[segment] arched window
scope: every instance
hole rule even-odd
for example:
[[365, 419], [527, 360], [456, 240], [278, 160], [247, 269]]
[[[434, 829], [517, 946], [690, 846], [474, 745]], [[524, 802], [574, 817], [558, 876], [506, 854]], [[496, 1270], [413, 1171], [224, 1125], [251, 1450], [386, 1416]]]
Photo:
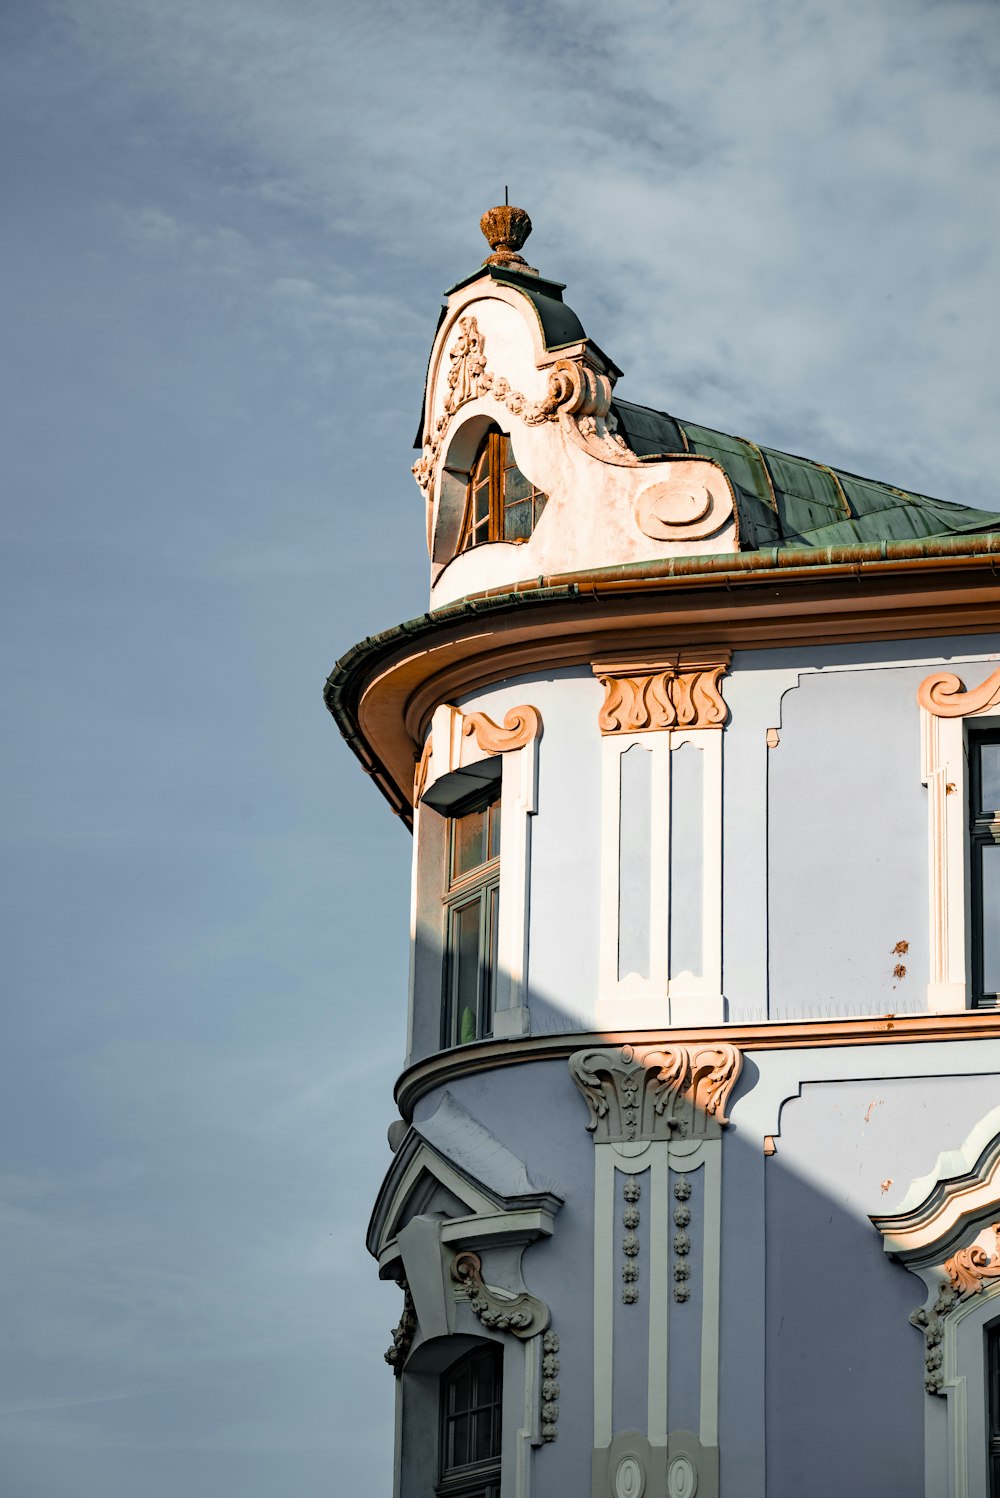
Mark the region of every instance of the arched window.
[[492, 427], [484, 439], [471, 468], [459, 551], [488, 542], [498, 541], [521, 542], [529, 538], [543, 510], [547, 496], [534, 486], [516, 466], [509, 436]]
[[441, 1380], [441, 1446], [440, 1477], [436, 1490], [438, 1498], [500, 1498], [502, 1371], [503, 1352], [499, 1344], [475, 1349], [461, 1358], [446, 1371]]

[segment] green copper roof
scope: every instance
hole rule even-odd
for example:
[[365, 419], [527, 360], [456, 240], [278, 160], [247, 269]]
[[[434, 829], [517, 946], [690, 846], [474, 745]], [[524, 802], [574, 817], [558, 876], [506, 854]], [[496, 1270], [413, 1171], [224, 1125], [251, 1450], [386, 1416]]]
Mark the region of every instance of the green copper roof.
[[911, 541], [1000, 532], [1000, 514], [913, 493], [730, 436], [646, 407], [615, 400], [620, 432], [640, 457], [687, 452], [717, 460], [733, 484], [739, 511], [741, 548], [748, 551], [769, 548], [822, 548], [886, 541]]

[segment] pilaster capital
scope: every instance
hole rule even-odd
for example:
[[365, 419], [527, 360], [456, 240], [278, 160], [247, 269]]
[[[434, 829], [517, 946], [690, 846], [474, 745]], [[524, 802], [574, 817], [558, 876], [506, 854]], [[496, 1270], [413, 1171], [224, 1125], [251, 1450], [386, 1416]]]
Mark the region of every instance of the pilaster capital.
[[598, 1143], [616, 1143], [688, 1137], [716, 1137], [728, 1122], [724, 1108], [742, 1068], [742, 1054], [734, 1045], [720, 1043], [701, 1045], [678, 1044], [637, 1053], [632, 1046], [580, 1050], [569, 1058], [570, 1073], [588, 1105], [590, 1117], [587, 1127]]

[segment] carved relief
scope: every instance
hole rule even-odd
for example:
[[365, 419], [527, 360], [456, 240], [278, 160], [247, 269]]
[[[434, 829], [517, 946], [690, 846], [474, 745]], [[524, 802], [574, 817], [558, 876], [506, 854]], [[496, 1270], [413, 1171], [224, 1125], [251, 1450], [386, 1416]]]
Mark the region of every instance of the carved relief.
[[946, 718], [958, 718], [982, 712], [1000, 703], [1000, 667], [978, 686], [966, 691], [964, 682], [956, 674], [949, 672], [936, 673], [926, 678], [919, 686], [917, 696], [918, 704], [934, 716]]
[[392, 1345], [384, 1355], [385, 1361], [392, 1369], [397, 1378], [401, 1377], [417, 1328], [417, 1321], [414, 1303], [405, 1277], [399, 1281], [404, 1294], [404, 1302], [400, 1320], [392, 1332]]
[[605, 700], [598, 717], [601, 733], [657, 731], [668, 729], [722, 729], [729, 712], [722, 696], [721, 683], [729, 664], [729, 651], [708, 655], [679, 652], [659, 662], [634, 662], [594, 663], [592, 669], [605, 688]]
[[559, 1406], [560, 1386], [557, 1380], [560, 1370], [560, 1363], [558, 1355], [560, 1345], [558, 1335], [550, 1329], [544, 1333], [542, 1346], [541, 1425], [541, 1434], [543, 1442], [550, 1442], [556, 1439], [559, 1414]]
[[467, 1289], [470, 1308], [483, 1325], [489, 1329], [509, 1332], [520, 1339], [524, 1340], [543, 1331], [548, 1325], [550, 1318], [548, 1307], [538, 1298], [526, 1292], [514, 1295], [486, 1284], [481, 1277], [481, 1258], [475, 1252], [465, 1251], [456, 1255], [451, 1272], [453, 1280]]
[[502, 728], [484, 713], [476, 712], [463, 716], [462, 735], [468, 737], [474, 735], [481, 750], [488, 754], [496, 754], [523, 748], [534, 739], [542, 736], [542, 722], [539, 710], [529, 704], [509, 709], [505, 716]]
[[623, 1303], [632, 1305], [638, 1301], [638, 1290], [639, 1268], [638, 1263], [639, 1239], [635, 1230], [640, 1224], [640, 1213], [635, 1204], [640, 1199], [641, 1189], [639, 1182], [633, 1175], [626, 1179], [623, 1193], [626, 1204], [623, 1214], [623, 1223], [626, 1233], [623, 1243], [623, 1250], [626, 1257], [622, 1272], [623, 1284]]
[[675, 540], [682, 534], [685, 539], [697, 539], [712, 534], [729, 516], [732, 507], [727, 506], [724, 513], [719, 514], [711, 488], [705, 483], [696, 484], [687, 489], [667, 480], [661, 480], [648, 486], [639, 493], [635, 503], [635, 520], [641, 532], [654, 540]]
[[961, 1250], [945, 1261], [944, 1267], [948, 1274], [952, 1288], [961, 1296], [980, 1292], [988, 1280], [1000, 1278], [1000, 1223], [993, 1223], [991, 1229], [997, 1241], [995, 1255], [991, 1258], [983, 1248], [977, 1244]]
[[673, 1238], [673, 1250], [676, 1257], [673, 1264], [674, 1290], [674, 1300], [680, 1304], [690, 1299], [689, 1279], [691, 1271], [688, 1257], [691, 1246], [690, 1235], [684, 1230], [691, 1223], [691, 1210], [685, 1204], [690, 1197], [692, 1189], [690, 1181], [686, 1175], [681, 1175], [674, 1181], [673, 1192], [678, 1204], [673, 1213], [675, 1225], [678, 1229]]
[[459, 320], [459, 332], [457, 340], [449, 351], [450, 366], [447, 374], [448, 392], [444, 402], [444, 409], [450, 415], [459, 409], [463, 404], [479, 395], [482, 377], [486, 368], [483, 339], [474, 317], [464, 317]]
[[636, 466], [640, 461], [617, 433], [617, 424], [611, 412], [611, 381], [580, 359], [559, 359], [550, 369], [545, 397], [533, 402], [511, 386], [507, 378], [487, 369], [484, 339], [474, 317], [462, 317], [458, 324], [458, 338], [449, 350], [448, 388], [442, 415], [437, 418], [426, 437], [421, 456], [411, 469], [423, 491], [428, 491], [450, 418], [467, 402], [487, 394], [530, 426], [563, 419], [582, 447], [600, 459], [625, 466]]
[[728, 1042], [701, 1046], [677, 1045], [648, 1051], [638, 1058], [632, 1047], [580, 1050], [569, 1058], [570, 1073], [587, 1103], [591, 1115], [587, 1127], [597, 1142], [626, 1142], [641, 1139], [669, 1139], [673, 1134], [682, 1137], [716, 1136], [728, 1122], [724, 1108], [742, 1067], [742, 1053]]

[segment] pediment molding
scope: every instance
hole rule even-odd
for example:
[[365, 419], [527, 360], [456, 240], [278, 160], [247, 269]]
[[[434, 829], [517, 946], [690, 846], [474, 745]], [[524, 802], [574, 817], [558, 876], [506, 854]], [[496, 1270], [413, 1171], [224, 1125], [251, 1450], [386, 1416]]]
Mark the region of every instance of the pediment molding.
[[899, 1211], [870, 1218], [883, 1240], [884, 1251], [922, 1279], [927, 1292], [925, 1302], [912, 1313], [909, 1320], [924, 1336], [925, 1388], [929, 1395], [945, 1394], [954, 1381], [955, 1340], [959, 1323], [981, 1301], [1000, 1294], [1000, 1111], [998, 1107], [979, 1122], [958, 1151], [942, 1153], [933, 1172], [913, 1182]]

